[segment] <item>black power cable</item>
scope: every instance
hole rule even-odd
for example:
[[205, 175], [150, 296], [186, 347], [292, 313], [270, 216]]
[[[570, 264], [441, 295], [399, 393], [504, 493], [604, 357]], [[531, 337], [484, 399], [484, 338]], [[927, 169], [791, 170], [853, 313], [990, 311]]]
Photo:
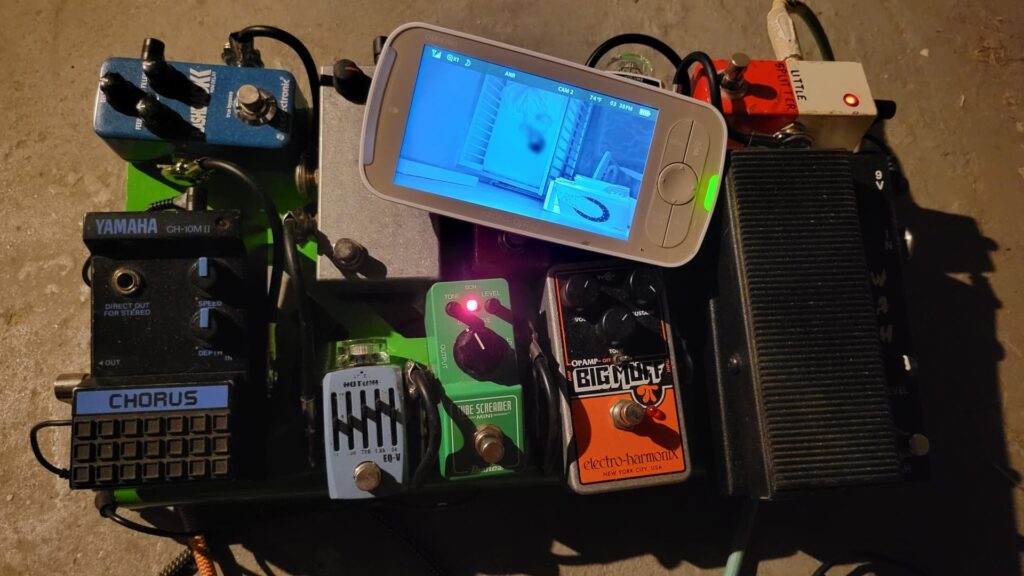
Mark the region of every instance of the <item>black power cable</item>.
[[92, 287], [92, 257], [91, 255], [86, 258], [83, 264], [81, 272], [82, 280], [88, 287]]
[[141, 533], [155, 536], [173, 538], [189, 537], [202, 534], [198, 531], [186, 530], [168, 530], [138, 523], [122, 516], [117, 513], [117, 503], [111, 491], [98, 491], [95, 497], [94, 503], [101, 516], [109, 519], [122, 526]]
[[286, 31], [275, 27], [263, 25], [253, 25], [231, 33], [230, 38], [237, 42], [246, 42], [258, 37], [269, 38], [283, 43], [289, 47], [297, 54], [301, 61], [309, 82], [311, 109], [311, 123], [309, 143], [307, 147], [307, 161], [315, 164], [316, 160], [314, 151], [318, 145], [318, 140], [320, 105], [320, 78], [315, 61], [309, 50], [298, 38]]
[[149, 535], [172, 538], [196, 536], [201, 532], [189, 531], [178, 531], [162, 529], [147, 525], [137, 523], [117, 514], [116, 507], [108, 507], [100, 510], [101, 516], [108, 518], [120, 525], [135, 531]]
[[427, 420], [426, 424], [428, 440], [426, 451], [410, 479], [410, 487], [414, 489], [420, 486], [431, 468], [436, 464], [440, 445], [440, 416], [438, 406], [440, 400], [435, 393], [434, 381], [424, 367], [411, 360], [406, 363], [405, 373], [410, 393], [417, 398], [425, 411]]
[[601, 58], [616, 48], [624, 45], [635, 44], [646, 46], [658, 52], [668, 59], [674, 68], [679, 68], [682, 60], [676, 51], [660, 39], [645, 34], [635, 33], [626, 33], [607, 39], [596, 48], [587, 59], [585, 63], [588, 67], [595, 67]]
[[308, 458], [311, 466], [315, 465], [316, 419], [316, 389], [310, 372], [314, 363], [313, 351], [315, 338], [314, 329], [306, 293], [305, 282], [302, 271], [300, 254], [295, 236], [297, 224], [293, 217], [285, 218], [283, 239], [284, 247], [284, 262], [288, 273], [290, 288], [294, 299], [300, 336], [300, 350], [299, 383], [301, 407], [306, 421], [306, 434], [308, 441]]
[[537, 354], [533, 360], [533, 366], [535, 381], [544, 393], [548, 417], [547, 426], [547, 433], [542, 468], [545, 474], [554, 473], [561, 447], [561, 441], [559, 419], [559, 395], [552, 379], [551, 372], [546, 357], [542, 354]]
[[689, 75], [690, 68], [695, 64], [701, 64], [701, 72], [707, 80], [709, 85], [709, 98], [712, 104], [719, 112], [723, 111], [722, 99], [720, 89], [720, 80], [712, 60], [705, 52], [696, 51], [690, 53], [682, 59], [673, 76], [673, 83], [681, 88], [683, 95], [692, 96], [692, 88]]
[[788, 9], [802, 19], [807, 26], [811, 33], [821, 54], [822, 60], [827, 61], [834, 61], [835, 57], [828, 37], [820, 21], [810, 7], [800, 0], [788, 0], [787, 5]]
[[30, 442], [31, 448], [35, 457], [40, 464], [49, 471], [64, 479], [70, 478], [70, 471], [52, 464], [42, 453], [38, 441], [38, 432], [45, 428], [71, 426], [71, 420], [49, 420], [35, 424], [30, 431]]
[[275, 310], [280, 291], [284, 253], [284, 235], [282, 222], [275, 203], [270, 193], [256, 183], [252, 176], [246, 171], [234, 163], [223, 160], [210, 158], [203, 158], [196, 161], [200, 169], [223, 172], [232, 176], [244, 184], [254, 194], [259, 197], [272, 234], [272, 266], [268, 292], [271, 311]]

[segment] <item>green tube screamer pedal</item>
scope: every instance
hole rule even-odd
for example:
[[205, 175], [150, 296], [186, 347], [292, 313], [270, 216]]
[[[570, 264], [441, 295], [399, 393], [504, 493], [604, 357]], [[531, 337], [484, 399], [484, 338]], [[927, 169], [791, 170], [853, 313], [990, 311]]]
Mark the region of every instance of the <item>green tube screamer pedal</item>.
[[431, 368], [444, 390], [441, 415], [441, 445], [439, 451], [440, 474], [447, 479], [473, 478], [512, 473], [522, 467], [525, 458], [523, 437], [522, 388], [518, 381], [508, 283], [503, 278], [436, 283], [428, 290], [425, 315], [426, 330]]

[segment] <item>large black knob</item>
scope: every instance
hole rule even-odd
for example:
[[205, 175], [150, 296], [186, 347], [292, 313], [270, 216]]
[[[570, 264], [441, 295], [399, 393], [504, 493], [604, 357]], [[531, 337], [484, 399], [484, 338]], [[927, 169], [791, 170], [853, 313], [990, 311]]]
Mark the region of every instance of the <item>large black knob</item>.
[[659, 275], [653, 270], [648, 268], [638, 268], [629, 274], [628, 285], [632, 297], [639, 305], [645, 305], [656, 301], [659, 295], [660, 279]]
[[598, 282], [590, 273], [581, 273], [569, 277], [565, 282], [562, 293], [562, 298], [563, 304], [570, 308], [579, 309], [587, 308], [595, 303], [600, 295]]
[[627, 340], [635, 333], [637, 326], [637, 322], [635, 317], [630, 309], [624, 306], [614, 306], [605, 311], [602, 315], [597, 326], [598, 335], [606, 342], [610, 345], [617, 345], [621, 344]]
[[484, 327], [477, 329], [466, 329], [457, 336], [453, 349], [453, 356], [457, 365], [468, 375], [480, 380], [485, 380], [498, 369], [510, 352], [510, 347], [507, 341], [494, 331], [488, 328]]

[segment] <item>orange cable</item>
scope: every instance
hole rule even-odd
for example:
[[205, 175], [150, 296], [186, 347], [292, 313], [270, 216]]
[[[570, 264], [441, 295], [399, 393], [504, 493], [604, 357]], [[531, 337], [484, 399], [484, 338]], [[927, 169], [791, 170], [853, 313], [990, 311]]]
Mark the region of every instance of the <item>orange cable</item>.
[[191, 550], [197, 567], [199, 576], [217, 576], [215, 566], [209, 555], [209, 549], [203, 535], [199, 535], [189, 538], [189, 547]]

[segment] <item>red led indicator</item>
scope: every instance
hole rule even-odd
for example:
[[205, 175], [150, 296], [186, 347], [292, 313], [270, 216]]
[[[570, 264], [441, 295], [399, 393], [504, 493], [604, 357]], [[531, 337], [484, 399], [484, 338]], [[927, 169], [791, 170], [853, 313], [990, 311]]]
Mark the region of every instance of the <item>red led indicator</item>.
[[856, 95], [851, 93], [844, 94], [843, 100], [845, 104], [851, 107], [855, 107], [859, 105], [859, 99]]
[[666, 419], [666, 414], [655, 406], [647, 406], [645, 409], [645, 415], [650, 418], [657, 421], [662, 421]]
[[465, 304], [466, 309], [471, 312], [476, 312], [479, 307], [479, 303], [477, 299], [468, 299]]

